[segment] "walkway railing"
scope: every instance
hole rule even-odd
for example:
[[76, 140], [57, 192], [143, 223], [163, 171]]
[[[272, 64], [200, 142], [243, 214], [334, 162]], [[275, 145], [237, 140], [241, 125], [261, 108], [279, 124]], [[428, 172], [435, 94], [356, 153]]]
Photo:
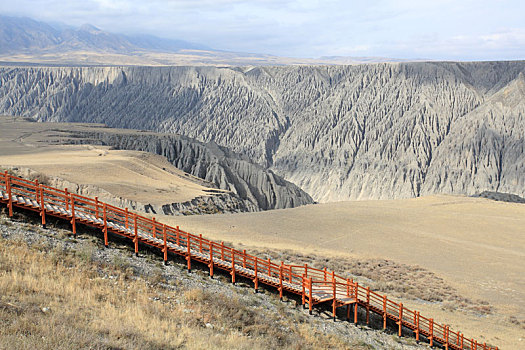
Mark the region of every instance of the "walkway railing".
[[358, 323], [358, 306], [365, 310], [366, 316], [366, 324], [370, 323], [370, 312], [381, 315], [383, 322], [383, 328], [387, 328], [387, 319], [393, 320], [398, 326], [398, 334], [402, 335], [403, 327], [412, 331], [417, 341], [426, 338], [432, 347], [437, 343], [448, 349], [491, 350], [496, 348], [464, 336], [461, 332], [453, 331], [446, 325], [435, 322], [432, 318], [426, 318], [417, 311], [406, 308], [402, 303], [398, 303], [355, 282], [326, 269], [317, 269], [306, 265], [292, 265], [273, 262], [269, 259], [263, 259], [225, 245], [182, 230], [178, 226], [173, 227], [118, 207], [99, 201], [97, 197], [91, 198], [41, 184], [5, 173], [0, 175], [0, 202], [7, 204], [9, 216], [13, 216], [13, 207], [20, 207], [40, 213], [42, 225], [46, 226], [46, 215], [66, 219], [71, 223], [73, 234], [77, 233], [76, 224], [83, 224], [102, 229], [104, 236], [104, 245], [108, 247], [108, 234], [112, 233], [132, 240], [137, 256], [140, 243], [159, 248], [163, 253], [164, 263], [168, 261], [168, 252], [186, 257], [188, 271], [191, 270], [192, 261], [198, 261], [207, 265], [212, 277], [216, 268], [228, 271], [234, 284], [238, 275], [252, 279], [256, 292], [260, 283], [276, 287], [282, 300], [284, 291], [301, 296], [303, 306], [308, 304], [310, 315], [315, 304], [331, 303], [334, 320], [339, 307], [346, 306], [347, 319], [350, 320], [353, 312], [353, 322]]

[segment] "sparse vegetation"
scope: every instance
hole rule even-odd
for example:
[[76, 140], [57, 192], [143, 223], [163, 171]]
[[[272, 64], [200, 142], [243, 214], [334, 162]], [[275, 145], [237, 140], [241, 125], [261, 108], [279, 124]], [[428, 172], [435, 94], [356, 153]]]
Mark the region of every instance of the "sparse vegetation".
[[[160, 283], [152, 283], [157, 277], [146, 279], [141, 277], [129, 278], [129, 267], [116, 258], [113, 265], [94, 262], [91, 249], [74, 253], [61, 247], [50, 249], [40, 243], [35, 246], [29, 246], [23, 242], [0, 239], [0, 349], [34, 348], [59, 349], [81, 348], [98, 349], [118, 348], [133, 349], [215, 348], [236, 349], [279, 348], [301, 349], [316, 348], [350, 349], [370, 349], [369, 345], [358, 342], [351, 343], [336, 334], [326, 334], [308, 323], [312, 318], [291, 316], [284, 305], [278, 313], [267, 311], [241, 300], [241, 294], [230, 296], [214, 293], [198, 288], [186, 289], [162, 287]], [[258, 296], [248, 293], [253, 299]]]
[[[51, 222], [47, 231], [26, 223], [32, 219], [16, 211], [14, 220], [6, 218], [3, 211], [0, 218], [11, 225], [10, 230], [25, 231], [30, 237], [18, 234], [0, 242], [0, 318], [5, 326], [0, 331], [0, 348], [4, 347], [3, 339], [22, 339], [16, 345], [31, 347], [42, 337], [49, 340], [43, 348], [61, 348], [60, 334], [67, 331], [67, 322], [74, 324], [75, 332], [64, 338], [78, 348], [200, 348], [204, 347], [223, 348], [333, 348], [373, 349], [369, 342], [333, 331], [328, 331], [321, 321], [295, 309], [299, 306], [296, 300], [289, 300], [285, 295], [285, 303], [281, 303], [273, 292], [266, 296], [266, 304], [261, 304], [261, 294], [255, 296], [242, 280], [234, 287], [227, 275], [217, 274], [215, 280], [223, 282], [222, 292], [209, 288], [207, 272], [198, 269], [183, 279], [169, 274], [157, 255], [147, 250], [141, 252], [141, 258], [135, 259], [131, 248], [118, 242], [109, 242], [114, 249], [104, 250], [96, 237], [82, 234], [74, 237], [57, 222]], [[379, 260], [373, 262], [386, 269], [366, 269], [373, 261], [334, 261], [320, 256], [298, 254], [289, 250], [277, 251], [264, 250], [256, 253], [278, 260], [304, 262], [317, 267], [325, 266], [348, 273], [353, 266], [361, 275], [348, 275], [373, 287], [375, 282], [367, 277], [376, 273], [378, 278], [392, 278], [394, 272], [408, 279], [413, 272], [409, 266], [397, 265], [392, 262]], [[372, 343], [379, 348], [417, 347], [412, 338], [391, 338], [388, 332]], [[167, 329], [178, 333], [166, 341], [167, 335], [146, 334], [163, 320], [172, 317], [177, 319], [160, 328], [162, 333]], [[389, 296], [396, 293], [404, 297], [413, 297], [410, 288], [388, 290]], [[26, 256], [17, 264], [4, 258], [26, 250]], [[136, 317], [152, 326], [137, 326], [130, 318]], [[445, 300], [441, 303], [444, 309], [454, 306], [454, 302]], [[136, 266], [138, 260], [150, 267], [146, 270]], [[37, 321], [30, 328], [21, 330], [16, 327], [27, 327], [33, 318]], [[521, 321], [514, 319], [507, 322], [520, 327]], [[71, 278], [71, 284], [66, 279], [77, 273], [83, 278]], [[119, 327], [111, 329], [110, 317]], [[53, 289], [44, 285], [56, 283]], [[75, 312], [84, 314], [75, 319]], [[415, 268], [423, 274], [427, 275], [425, 270]], [[137, 299], [137, 293], [147, 293]], [[177, 268], [184, 270], [185, 262]], [[56, 295], [52, 294], [58, 289], [63, 290]], [[54, 332], [43, 329], [46, 325]], [[346, 269], [336, 264], [346, 264]], [[92, 327], [89, 322], [98, 324]]]
[[0, 167], [0, 173], [4, 173], [6, 170], [10, 175], [17, 176], [21, 176], [27, 179], [28, 180], [33, 181], [38, 180], [39, 183], [45, 185], [51, 185], [51, 179], [46, 175], [42, 173], [34, 171], [35, 170], [30, 169], [26, 169], [26, 170], [27, 171], [23, 172], [19, 168], [15, 167], [10, 167], [8, 168], [4, 167]]
[[264, 249], [256, 251], [258, 255], [278, 261], [293, 262], [298, 265], [306, 263], [313, 267], [322, 268], [326, 267], [330, 270], [344, 275], [368, 286], [372, 289], [396, 297], [408, 299], [442, 303], [444, 309], [454, 310], [460, 309], [479, 314], [488, 314], [492, 313], [492, 307], [484, 300], [471, 300], [462, 296], [452, 287], [436, 274], [417, 266], [401, 264], [385, 259], [356, 259], [339, 257], [335, 260], [311, 254], [306, 255], [288, 250], [283, 251]]

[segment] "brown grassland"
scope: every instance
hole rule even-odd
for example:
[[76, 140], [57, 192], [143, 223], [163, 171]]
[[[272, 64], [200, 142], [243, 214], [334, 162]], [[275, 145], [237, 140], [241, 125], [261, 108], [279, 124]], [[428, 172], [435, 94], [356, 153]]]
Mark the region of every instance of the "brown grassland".
[[[0, 349], [201, 349], [205, 348], [230, 349], [261, 349], [276, 348], [299, 349], [321, 348], [342, 349], [371, 349], [372, 347], [358, 338], [354, 340], [319, 327], [324, 321], [294, 309], [293, 305], [283, 304], [273, 292], [264, 299], [274, 306], [271, 310], [261, 305], [261, 295], [254, 295], [249, 288], [233, 287], [225, 276], [217, 275], [230, 294], [206, 288], [206, 272], [200, 271], [187, 275], [182, 264], [176, 267], [188, 279], [196, 280], [188, 285], [163, 275], [159, 257], [145, 251], [139, 259], [155, 266], [155, 273], [145, 273], [137, 270], [126, 261], [133, 251], [115, 243], [110, 243], [117, 255], [110, 259], [102, 260], [95, 258], [95, 252], [103, 249], [98, 239], [89, 235], [73, 237], [68, 231], [55, 226], [50, 230], [42, 230], [24, 216], [17, 213], [15, 222], [1, 213], [0, 224], [5, 229], [23, 231], [15, 238], [0, 238]], [[400, 339], [384, 334], [387, 340], [414, 346], [413, 339]], [[27, 243], [26, 231], [37, 234], [31, 243]], [[78, 245], [74, 250], [62, 241]], [[54, 245], [44, 238], [53, 236]]]
[[[278, 347], [299, 348], [368, 348], [357, 344], [346, 345], [343, 339], [322, 334], [301, 322], [288, 333], [281, 332], [279, 325], [293, 321], [252, 309], [235, 298], [227, 298], [220, 294], [213, 294], [197, 288], [174, 292], [146, 278], [130, 278], [127, 271], [115, 266], [104, 266], [86, 260], [81, 257], [56, 251], [47, 252], [32, 248], [23, 243], [0, 240], [0, 349], [70, 349], [74, 348], [117, 349], [223, 348], [253, 349]], [[206, 329], [205, 323], [212, 324], [221, 331]], [[102, 277], [106, 275], [116, 277], [111, 279]]]

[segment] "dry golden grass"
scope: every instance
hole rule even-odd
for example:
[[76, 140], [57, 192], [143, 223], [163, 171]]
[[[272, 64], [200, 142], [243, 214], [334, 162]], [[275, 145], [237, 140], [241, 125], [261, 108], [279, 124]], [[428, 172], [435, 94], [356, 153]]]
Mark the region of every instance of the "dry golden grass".
[[[524, 347], [525, 339], [523, 330], [525, 309], [525, 266], [522, 262], [525, 255], [525, 236], [522, 231], [525, 226], [525, 205], [491, 201], [486, 199], [442, 195], [412, 199], [381, 201], [366, 201], [327, 203], [283, 210], [225, 215], [173, 217], [158, 217], [159, 221], [177, 225], [189, 232], [200, 233], [209, 239], [229, 241], [247, 248], [256, 247], [260, 249], [287, 250], [324, 257], [333, 263], [341, 260], [353, 267], [340, 266], [333, 269], [340, 274], [344, 271], [375, 281], [363, 281], [364, 286], [378, 287], [402, 302], [408, 307], [464, 333], [505, 349], [519, 349]], [[416, 297], [407, 298], [396, 295], [392, 281], [404, 281], [397, 286], [400, 294], [405, 288]], [[404, 269], [396, 269], [398, 265], [414, 266], [410, 276], [403, 276]], [[436, 278], [426, 274], [417, 277], [417, 266], [433, 273]], [[435, 291], [443, 302], [430, 302], [420, 299], [429, 299]], [[392, 266], [377, 266], [383, 260], [396, 263]], [[392, 273], [379, 277], [389, 269]], [[412, 277], [423, 280], [409, 281]], [[319, 266], [329, 265], [327, 260]], [[445, 286], [453, 288], [446, 292]], [[364, 264], [355, 264], [356, 259]], [[466, 300], [474, 304], [465, 305]]]
[[432, 272], [418, 266], [399, 263], [385, 259], [361, 259], [346, 257], [341, 257], [333, 259], [314, 254], [303, 254], [290, 250], [262, 249], [249, 249], [264, 258], [270, 258], [275, 261], [281, 261], [301, 265], [305, 263], [314, 268], [322, 269], [326, 267], [329, 271], [333, 271], [347, 278], [351, 278], [375, 291], [385, 293], [389, 296], [400, 298], [430, 302], [442, 302], [444, 306], [452, 309], [469, 311], [478, 314], [491, 314], [492, 308], [487, 301], [481, 300], [472, 300], [461, 296], [459, 292], [444, 280]]
[[[0, 349], [161, 349], [179, 348], [200, 349], [206, 348], [241, 349], [276, 348], [303, 349], [307, 348], [368, 349], [367, 345], [349, 344], [337, 336], [324, 334], [308, 324], [308, 316], [292, 317], [285, 311], [272, 314], [245, 304], [235, 294], [228, 296], [212, 293], [198, 289], [176, 290], [167, 289], [140, 277], [130, 277], [130, 273], [117, 266], [93, 263], [88, 252], [68, 253], [58, 247], [51, 251], [43, 244], [40, 248], [28, 247], [25, 243], [0, 239]], [[103, 276], [115, 276], [111, 280]]]

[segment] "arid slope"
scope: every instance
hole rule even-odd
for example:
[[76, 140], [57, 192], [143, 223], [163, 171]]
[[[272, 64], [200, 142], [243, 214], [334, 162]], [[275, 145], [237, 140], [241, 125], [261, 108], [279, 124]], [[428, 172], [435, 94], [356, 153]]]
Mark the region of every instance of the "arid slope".
[[[465, 297], [475, 300], [486, 300], [493, 308], [492, 314], [483, 316], [442, 310], [443, 305], [424, 302], [411, 301], [415, 308], [458, 327], [467, 334], [482, 335], [488, 340], [510, 349], [518, 348], [523, 345], [525, 302], [525, 239], [523, 232], [525, 225], [525, 205], [520, 204], [497, 202], [485, 199], [453, 196], [432, 196], [405, 200], [344, 202], [313, 205], [287, 210], [278, 210], [269, 212], [201, 217], [184, 217], [171, 221], [193, 232], [198, 232], [210, 237], [256, 247], [271, 247], [275, 249], [290, 249], [305, 254], [312, 253], [332, 258], [349, 257], [366, 259], [380, 258], [422, 267], [437, 274]], [[509, 321], [513, 316], [523, 321], [521, 326], [514, 325]]]

